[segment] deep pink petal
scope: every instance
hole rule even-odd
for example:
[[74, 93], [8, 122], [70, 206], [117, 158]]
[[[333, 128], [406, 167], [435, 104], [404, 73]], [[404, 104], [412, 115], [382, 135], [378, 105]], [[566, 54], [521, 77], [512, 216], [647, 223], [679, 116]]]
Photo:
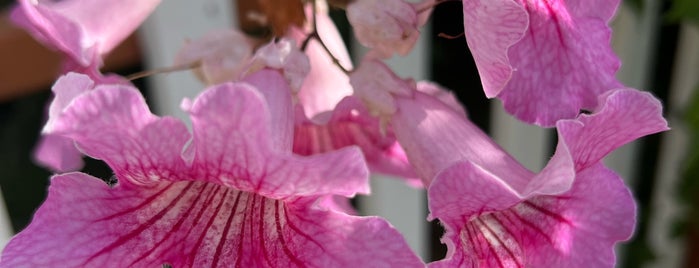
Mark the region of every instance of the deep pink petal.
[[608, 92], [599, 98], [600, 107], [591, 115], [581, 115], [577, 120], [562, 120], [557, 123], [558, 133], [570, 147], [578, 170], [582, 169], [595, 164], [610, 152], [617, 148], [642, 136], [668, 130], [667, 123], [662, 114], [662, 104], [650, 94], [631, 89], [621, 89]]
[[370, 169], [374, 172], [405, 178], [413, 185], [420, 185], [404, 151], [397, 142], [393, 132], [381, 133], [378, 118], [371, 116], [365, 107], [356, 97], [346, 97], [337, 106], [324, 124], [318, 124], [309, 120], [297, 120], [295, 127], [293, 152], [300, 155], [311, 155], [328, 152], [349, 146], [356, 145], [361, 149]]
[[423, 267], [422, 263], [410, 250], [403, 238], [386, 221], [373, 217], [355, 217], [333, 212], [308, 208], [309, 201], [283, 202], [205, 182], [185, 182], [138, 185], [117, 183], [112, 189], [101, 181], [80, 172], [53, 177], [47, 200], [35, 215], [33, 222], [10, 242], [3, 253], [1, 267], [37, 267], [48, 266], [71, 267], [157, 267], [166, 264], [176, 267], [287, 267], [297, 266], [312, 267], [382, 266], [405, 267]]
[[[457, 212], [459, 206], [470, 203], [471, 196], [480, 193], [481, 188], [473, 188], [465, 184], [448, 191], [447, 185], [432, 185], [440, 192], [431, 192], [430, 209], [450, 214], [443, 221], [448, 231], [443, 240], [449, 247], [446, 259], [431, 264], [430, 267], [478, 266], [483, 267], [613, 267], [615, 260], [613, 248], [616, 242], [628, 239], [633, 232], [635, 221], [635, 206], [631, 194], [617, 175], [600, 164], [591, 167], [578, 174], [571, 190], [561, 195], [555, 196], [546, 195], [533, 197], [509, 208], [493, 211], [480, 211], [471, 209], [482, 204], [482, 200], [474, 200], [475, 204], [467, 205], [461, 213]], [[488, 189], [497, 189], [501, 184], [494, 180], [490, 180], [490, 187], [484, 182], [477, 185]], [[461, 183], [472, 182], [468, 180], [460, 180]], [[508, 192], [504, 188], [500, 192]]]
[[619, 4], [619, 0], [581, 1], [546, 0], [490, 1], [464, 0], [464, 18], [467, 40], [476, 60], [483, 82], [486, 95], [500, 98], [504, 103], [506, 110], [522, 120], [544, 126], [553, 126], [558, 119], [575, 118], [580, 109], [588, 109], [597, 106], [597, 95], [621, 86], [614, 76], [620, 65], [610, 46], [610, 30], [607, 24]]
[[[284, 198], [294, 195], [312, 195], [335, 194], [347, 196], [368, 192], [368, 172], [361, 153], [357, 148], [346, 148], [328, 153], [302, 157], [292, 155], [289, 148], [281, 148], [281, 142], [274, 143], [276, 136], [285, 136], [290, 134], [278, 132], [285, 129], [272, 129], [271, 121], [293, 123], [291, 112], [275, 116], [286, 116], [286, 120], [270, 120], [271, 108], [265, 101], [265, 96], [248, 84], [242, 83], [220, 85], [210, 89], [199, 96], [191, 108], [194, 136], [191, 146], [193, 154], [193, 169], [197, 177], [210, 178], [240, 190], [253, 192], [274, 198]], [[268, 88], [268, 90], [278, 90], [277, 94], [289, 94], [288, 88]], [[288, 97], [286, 106], [290, 106], [291, 99]]]
[[102, 60], [97, 58], [107, 53], [133, 32], [158, 4], [161, 0], [132, 0], [115, 2], [102, 0], [80, 1], [75, 0], [61, 1], [43, 0], [39, 1], [21, 0], [12, 15], [13, 20], [26, 29], [38, 39], [50, 47], [58, 49], [83, 66], [87, 66]]

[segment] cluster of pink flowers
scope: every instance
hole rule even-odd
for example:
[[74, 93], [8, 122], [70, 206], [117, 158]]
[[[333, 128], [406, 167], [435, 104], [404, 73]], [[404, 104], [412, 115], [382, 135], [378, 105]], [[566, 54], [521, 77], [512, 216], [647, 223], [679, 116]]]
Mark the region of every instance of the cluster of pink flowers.
[[[12, 18], [45, 44], [66, 55], [65, 73], [53, 86], [54, 95], [37, 158], [59, 174], [52, 177], [48, 197], [29, 226], [10, 241], [0, 259], [1, 267], [232, 267], [614, 267], [614, 245], [632, 236], [636, 212], [632, 195], [619, 177], [600, 161], [614, 149], [643, 136], [667, 130], [660, 103], [650, 94], [624, 87], [613, 77], [620, 63], [609, 47], [609, 22], [620, 0], [463, 0], [465, 37], [476, 61], [486, 95], [503, 100], [506, 110], [523, 121], [557, 129], [558, 145], [547, 165], [538, 174], [525, 168], [469, 120], [463, 108], [452, 95], [435, 84], [399, 78], [381, 60], [410, 51], [437, 0], [414, 4], [400, 0], [353, 0], [346, 6], [347, 16], [360, 43], [372, 49], [355, 69], [336, 29], [317, 1], [307, 4], [308, 28], [293, 28], [261, 47], [234, 29], [216, 31], [183, 45], [176, 64], [190, 65], [206, 87], [195, 100], [183, 99], [181, 106], [191, 116], [191, 129], [178, 119], [153, 115], [138, 90], [122, 77], [100, 74], [101, 58], [133, 31], [158, 4], [159, 0], [81, 1], [20, 0]], [[401, 234], [382, 218], [357, 216], [347, 201], [357, 194], [369, 194], [369, 171], [405, 178], [406, 183], [428, 190], [429, 220], [439, 219], [447, 230], [442, 239], [449, 249], [445, 259], [427, 264], [411, 251]], [[117, 182], [112, 184], [77, 171], [82, 154], [105, 161], [114, 171]]]

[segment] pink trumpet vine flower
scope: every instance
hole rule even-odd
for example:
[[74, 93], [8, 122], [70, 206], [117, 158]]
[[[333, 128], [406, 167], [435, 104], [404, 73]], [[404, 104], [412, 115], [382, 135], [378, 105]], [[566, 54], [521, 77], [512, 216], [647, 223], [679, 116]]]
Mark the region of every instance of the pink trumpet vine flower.
[[[487, 267], [613, 267], [615, 260], [613, 248], [616, 242], [628, 239], [632, 235], [635, 221], [635, 206], [632, 196], [618, 175], [604, 167], [600, 160], [615, 148], [642, 136], [666, 130], [668, 126], [662, 116], [660, 103], [649, 94], [630, 89], [613, 90], [600, 97], [601, 106], [590, 115], [581, 115], [576, 119], [562, 120], [557, 123], [559, 142], [556, 152], [546, 167], [538, 175], [526, 169], [489, 139], [468, 121], [462, 120], [449, 108], [442, 103], [417, 93], [411, 98], [397, 98], [398, 110], [391, 121], [397, 136], [417, 170], [429, 184], [428, 196], [431, 219], [440, 219], [447, 231], [442, 240], [448, 247], [447, 259], [429, 265], [436, 267], [472, 266]], [[431, 142], [440, 137], [440, 143]]]
[[[67, 0], [62, 1], [42, 0], [20, 0], [18, 6], [13, 10], [11, 17], [14, 22], [25, 29], [35, 38], [48, 47], [59, 51], [65, 55], [63, 70], [87, 74], [98, 83], [126, 83], [122, 78], [112, 75], [104, 76], [98, 71], [102, 64], [102, 57], [112, 50], [139, 26], [161, 1], [159, 0], [139, 0], [117, 1], [91, 0], [87, 1]], [[83, 166], [82, 156], [74, 147], [72, 141], [57, 136], [47, 135], [42, 135], [34, 154], [38, 163], [54, 171], [61, 172], [76, 170]]]
[[[318, 35], [332, 55], [327, 52], [317, 40], [310, 40], [305, 51], [310, 63], [310, 70], [296, 96], [298, 101], [296, 112], [293, 152], [302, 155], [310, 155], [327, 152], [349, 146], [356, 145], [360, 147], [372, 172], [404, 178], [412, 186], [421, 186], [414, 173], [402, 149], [391, 132], [382, 133], [378, 118], [372, 116], [363, 104], [355, 97], [347, 75], [333, 62], [333, 58], [345, 68], [352, 68], [352, 63], [339, 33], [328, 15], [322, 12], [315, 15]], [[307, 36], [301, 29], [293, 28], [288, 33], [300, 43]]]
[[36, 38], [47, 46], [55, 49], [65, 54], [74, 66], [99, 68], [102, 63], [101, 57], [108, 53], [136, 29], [155, 8], [161, 0], [131, 0], [115, 2], [116, 1], [94, 0], [85, 1], [71, 0], [56, 1], [48, 0], [19, 0], [19, 6], [12, 12], [12, 19]]
[[610, 47], [611, 32], [608, 25], [619, 4], [619, 0], [480, 0], [463, 0], [465, 36], [479, 70], [485, 93], [490, 98], [496, 97], [502, 100], [507, 111], [523, 121], [543, 126], [554, 126], [557, 120], [574, 118], [581, 109], [590, 109], [598, 106], [598, 95], [621, 86], [614, 76], [621, 64]]
[[70, 173], [52, 177], [47, 200], [37, 212], [31, 224], [6, 246], [0, 263], [2, 267], [39, 266], [82, 267], [156, 267], [167, 264], [173, 267], [279, 267], [302, 266], [325, 267], [371, 266], [424, 267], [423, 263], [410, 250], [403, 238], [385, 221], [376, 217], [353, 217], [318, 206], [319, 198], [331, 195], [350, 197], [357, 193], [368, 193], [367, 168], [358, 149], [350, 148], [302, 158], [291, 153], [293, 129], [291, 97], [285, 80], [277, 71], [263, 70], [247, 78], [246, 82], [219, 84], [208, 89], [192, 102], [182, 103], [191, 115], [193, 134], [189, 132], [182, 122], [170, 117], [158, 117], [150, 113], [143, 98], [136, 89], [125, 85], [102, 85], [75, 97], [47, 127], [56, 133], [71, 138], [86, 155], [105, 161], [114, 171], [117, 182], [111, 186], [84, 173]]

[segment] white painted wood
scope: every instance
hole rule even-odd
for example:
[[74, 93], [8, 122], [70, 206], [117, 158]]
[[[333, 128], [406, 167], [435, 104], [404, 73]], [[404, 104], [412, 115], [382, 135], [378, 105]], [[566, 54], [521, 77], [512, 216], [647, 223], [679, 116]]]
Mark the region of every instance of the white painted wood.
[[[407, 186], [404, 182], [381, 176], [373, 176], [371, 182], [372, 192], [371, 196], [362, 196], [359, 200], [362, 215], [377, 215], [385, 218], [402, 233], [411, 247], [421, 258], [425, 259], [429, 258], [428, 228], [425, 191]], [[430, 40], [431, 36], [431, 27], [429, 23], [421, 28], [421, 35], [411, 53], [404, 57], [394, 57], [386, 62], [399, 76], [404, 78], [411, 77], [417, 81], [424, 80], [430, 77], [429, 71], [431, 50]], [[367, 50], [355, 40], [353, 40], [353, 51], [354, 61], [359, 62]]]
[[[652, 64], [655, 39], [658, 33], [659, 21], [659, 1], [647, 0], [644, 4], [644, 9], [641, 14], [633, 10], [628, 6], [623, 5], [619, 8], [617, 15], [612, 24], [613, 33], [612, 46], [622, 62], [622, 65], [616, 77], [626, 86], [642, 90], [649, 90], [650, 73], [653, 71]], [[605, 163], [625, 180], [628, 185], [634, 185], [637, 166], [638, 142], [633, 142], [622, 147], [613, 152], [605, 159]]]
[[491, 104], [491, 131], [493, 139], [527, 168], [535, 172], [540, 171], [550, 157], [550, 145], [548, 144], [551, 137], [552, 130], [545, 129], [540, 127], [523, 123], [507, 113], [504, 109], [501, 101], [493, 100]]
[[669, 235], [673, 222], [683, 213], [683, 209], [676, 203], [676, 193], [682, 169], [682, 165], [686, 160], [688, 144], [691, 138], [683, 121], [682, 116], [689, 101], [699, 83], [699, 48], [699, 26], [687, 23], [681, 27], [678, 51], [672, 81], [671, 92], [668, 103], [668, 121], [672, 130], [663, 136], [660, 159], [656, 188], [653, 194], [649, 238], [650, 246], [658, 257], [649, 267], [680, 267], [684, 254], [683, 249], [684, 243], [683, 239], [673, 239]]
[[[229, 28], [236, 22], [233, 2], [226, 0], [200, 0], [196, 1], [184, 0], [168, 0], [162, 2], [155, 11], [145, 22], [139, 32], [143, 50], [143, 59], [146, 69], [153, 69], [172, 66], [177, 52], [187, 39], [195, 39], [201, 36], [209, 30]], [[148, 78], [148, 82], [155, 112], [159, 114], [173, 115], [189, 122], [189, 118], [179, 107], [181, 100], [185, 97], [194, 98], [203, 88], [203, 84], [198, 81], [191, 72], [184, 71], [175, 73], [155, 75]]]
[[4, 248], [6, 244], [7, 244], [14, 234], [13, 228], [7, 210], [6, 205], [3, 200], [4, 200], [2, 196], [2, 192], [0, 189], [0, 253]]

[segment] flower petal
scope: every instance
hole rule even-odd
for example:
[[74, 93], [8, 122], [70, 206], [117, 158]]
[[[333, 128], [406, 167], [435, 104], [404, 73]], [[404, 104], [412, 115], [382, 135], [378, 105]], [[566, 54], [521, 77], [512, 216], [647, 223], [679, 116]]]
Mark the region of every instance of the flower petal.
[[142, 182], [157, 180], [164, 177], [171, 179], [169, 175], [178, 173], [184, 166], [184, 162], [180, 156], [180, 152], [190, 136], [189, 132], [181, 121], [170, 117], [158, 118], [150, 112], [141, 94], [135, 88], [119, 85], [102, 85], [77, 97], [70, 104], [52, 125], [52, 132], [73, 139], [84, 153], [94, 158], [104, 160], [115, 172], [119, 177]]
[[544, 126], [553, 126], [558, 119], [574, 118], [582, 108], [588, 109], [597, 106], [597, 95], [621, 86], [614, 76], [620, 65], [609, 44], [610, 30], [607, 24], [619, 4], [619, 0], [594, 1], [530, 0], [508, 1], [490, 1], [464, 0], [464, 19], [466, 36], [483, 79], [484, 88], [487, 96], [501, 98], [506, 110], [521, 120]]
[[84, 164], [82, 158], [82, 154], [77, 149], [73, 140], [59, 135], [43, 134], [40, 138], [34, 152], [34, 158], [38, 164], [47, 168], [54, 172], [60, 173], [78, 170], [82, 168]]
[[37, 212], [32, 223], [9, 243], [3, 253], [1, 267], [38, 267], [45, 266], [78, 267], [156, 267], [167, 264], [173, 267], [262, 267], [315, 266], [319, 267], [380, 266], [423, 267], [422, 263], [410, 250], [403, 238], [386, 221], [373, 217], [355, 217], [329, 211], [310, 209], [309, 201], [299, 200], [289, 204], [250, 193], [238, 191], [211, 183], [197, 182], [156, 183], [147, 185], [117, 184], [111, 189], [102, 181], [79, 172], [53, 177], [47, 200]]
[[[349, 146], [356, 145], [361, 149], [370, 169], [375, 172], [406, 178], [411, 185], [420, 185], [404, 151], [397, 142], [392, 132], [381, 133], [378, 118], [371, 116], [365, 106], [355, 97], [346, 97], [337, 106], [324, 124], [317, 124], [309, 120], [297, 120], [295, 128], [293, 152], [300, 155], [311, 155], [328, 152]], [[297, 113], [297, 117], [304, 115]]]
[[[312, 39], [308, 44], [305, 51], [310, 61], [310, 71], [297, 95], [300, 103], [302, 104], [306, 115], [310, 118], [315, 121], [318, 114], [331, 110], [345, 97], [351, 95], [353, 91], [347, 75], [333, 62], [333, 58], [325, 50], [318, 41]], [[345, 69], [352, 69], [352, 64], [347, 49], [337, 29], [328, 15], [321, 13], [317, 13], [315, 18], [318, 34], [327, 48]], [[300, 41], [307, 36], [298, 29], [292, 29], [289, 33], [293, 38]]]
[[26, 29], [38, 39], [50, 47], [58, 49], [83, 66], [88, 66], [96, 62], [101, 62], [100, 57], [110, 51], [137, 28], [155, 8], [161, 0], [132, 0], [115, 2], [102, 0], [84, 1], [71, 0], [61, 1], [39, 0], [41, 1], [21, 0], [18, 7], [13, 11], [12, 19]]
[[[270, 120], [273, 105], [265, 103], [265, 96], [247, 83], [228, 83], [209, 89], [197, 98], [191, 108], [194, 136], [191, 149], [194, 154], [193, 165], [195, 177], [212, 179], [240, 190], [254, 192], [272, 198], [285, 198], [295, 195], [307, 196], [312, 195], [335, 194], [347, 196], [368, 192], [368, 172], [361, 153], [357, 148], [347, 148], [325, 154], [320, 154], [307, 157], [299, 157], [291, 154], [290, 148], [282, 148], [282, 142], [274, 143], [276, 136], [285, 136], [291, 134], [278, 132], [286, 130], [273, 128], [271, 121], [292, 123], [292, 112], [276, 114], [287, 119]], [[269, 94], [281, 94], [290, 95], [287, 87], [272, 87]], [[290, 107], [291, 100], [287, 97], [285, 106]], [[283, 110], [273, 109], [279, 113]]]
[[418, 15], [414, 6], [409, 3], [402, 0], [357, 0], [350, 3], [347, 7], [347, 17], [355, 32], [358, 41], [363, 45], [371, 48], [382, 58], [390, 58], [395, 53], [402, 55], [408, 54], [415, 44], [419, 35], [418, 26]]
[[[635, 207], [632, 196], [619, 177], [599, 163], [579, 173], [570, 191], [558, 196], [543, 195], [531, 198], [509, 208], [492, 211], [476, 211], [471, 208], [481, 205], [484, 200], [473, 199], [476, 203], [469, 205], [461, 213], [457, 212], [461, 204], [468, 204], [471, 196], [480, 194], [480, 189], [469, 187], [452, 187], [450, 192], [447, 185], [436, 185], [443, 180], [435, 180], [434, 189], [439, 189], [439, 192], [430, 193], [430, 208], [447, 214], [444, 221], [447, 231], [443, 240], [448, 246], [447, 259], [430, 264], [430, 267], [449, 267], [474, 265], [484, 267], [612, 267], [615, 261], [613, 248], [616, 242], [628, 239], [633, 231], [635, 220]], [[496, 181], [490, 180], [492, 186], [501, 185]], [[473, 180], [460, 180], [465, 183]]]
[[231, 29], [225, 30], [217, 30], [208, 32], [200, 38], [190, 42], [186, 42], [178, 52], [175, 58], [175, 65], [190, 65], [198, 62], [202, 65], [193, 71], [201, 81], [209, 85], [230, 81], [237, 79], [244, 70], [245, 64], [252, 56], [254, 43], [243, 34], [238, 31]]
[[399, 142], [406, 152], [417, 174], [422, 178], [424, 185], [428, 186], [437, 174], [442, 170], [459, 161], [470, 161], [504, 179], [515, 188], [519, 189], [528, 183], [533, 173], [525, 168], [513, 158], [470, 121], [464, 117], [463, 113], [455, 110], [433, 97], [419, 92], [415, 92], [412, 98], [396, 97], [395, 100], [397, 111], [391, 118], [391, 125]]
[[667, 123], [662, 114], [662, 104], [649, 93], [630, 89], [619, 89], [603, 94], [599, 99], [600, 107], [591, 115], [582, 114], [577, 120], [562, 120], [557, 123], [558, 133], [570, 148], [572, 154], [575, 160], [576, 169], [580, 170], [595, 164], [610, 152], [617, 148], [642, 136], [668, 130]]

